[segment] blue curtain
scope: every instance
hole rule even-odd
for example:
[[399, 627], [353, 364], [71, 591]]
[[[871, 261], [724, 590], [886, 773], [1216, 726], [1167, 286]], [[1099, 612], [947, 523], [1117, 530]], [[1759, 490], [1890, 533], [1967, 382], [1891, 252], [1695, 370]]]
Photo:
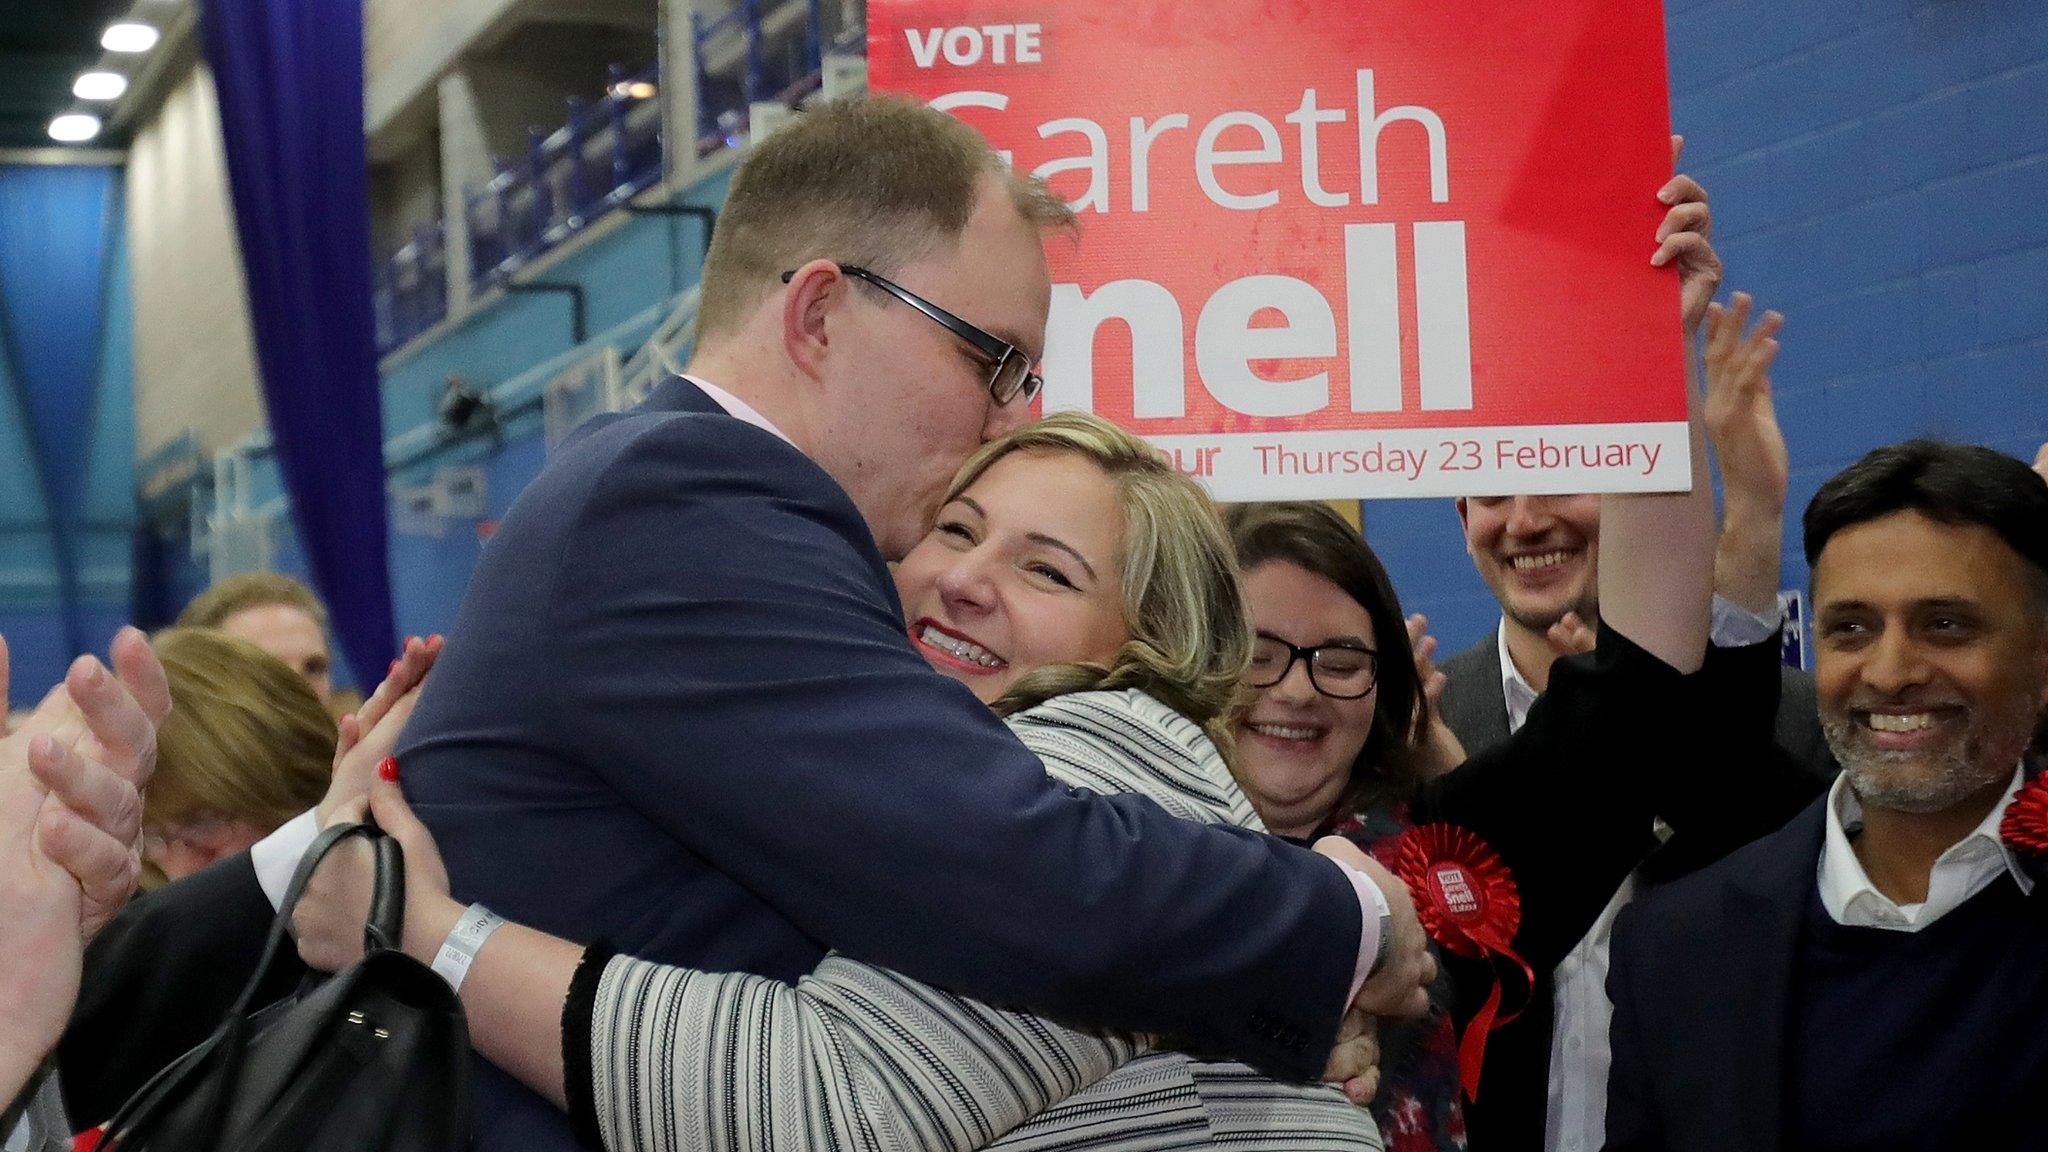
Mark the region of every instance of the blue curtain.
[[262, 387], [280, 469], [310, 572], [331, 613], [338, 644], [360, 681], [372, 683], [396, 650], [388, 561], [387, 516], [371, 284], [361, 0], [205, 0], [201, 9], [202, 43], [214, 75]]
[[117, 169], [92, 166], [24, 166], [0, 166], [0, 344], [23, 418], [53, 543], [63, 641], [67, 651], [78, 652], [88, 647], [79, 587], [80, 549], [98, 383], [113, 233], [118, 224]]

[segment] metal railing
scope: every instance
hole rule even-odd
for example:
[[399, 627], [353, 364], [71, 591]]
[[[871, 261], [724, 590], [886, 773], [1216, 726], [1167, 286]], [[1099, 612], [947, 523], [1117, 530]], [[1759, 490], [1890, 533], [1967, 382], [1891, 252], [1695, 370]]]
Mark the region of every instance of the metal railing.
[[605, 93], [595, 101], [570, 98], [566, 123], [551, 132], [530, 128], [528, 153], [521, 163], [496, 158], [497, 174], [485, 186], [465, 194], [472, 283], [479, 291], [507, 276], [659, 182], [663, 176], [661, 107], [657, 68], [629, 75], [621, 65], [613, 65]]
[[377, 350], [380, 357], [424, 332], [445, 318], [448, 311], [445, 230], [441, 220], [415, 225], [412, 240], [373, 267], [373, 292]]

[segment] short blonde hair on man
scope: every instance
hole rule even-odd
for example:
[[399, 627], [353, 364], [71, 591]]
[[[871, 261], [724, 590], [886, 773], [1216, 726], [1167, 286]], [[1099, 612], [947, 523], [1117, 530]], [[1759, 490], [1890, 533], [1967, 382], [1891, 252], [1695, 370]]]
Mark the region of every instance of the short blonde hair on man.
[[1106, 420], [1085, 413], [1065, 412], [1046, 417], [982, 448], [961, 470], [946, 495], [956, 499], [999, 459], [1014, 453], [1076, 455], [1097, 465], [1114, 485], [1126, 526], [1118, 559], [1125, 622], [1131, 636], [1107, 666], [1079, 663], [1052, 665], [1027, 673], [992, 707], [1005, 716], [1073, 691], [1139, 688], [1198, 723], [1227, 755], [1230, 748], [1229, 726], [1253, 645], [1253, 634], [1231, 545], [1216, 506], [1196, 482], [1177, 471], [1160, 451]]
[[276, 572], [258, 571], [238, 574], [223, 579], [193, 599], [176, 620], [179, 627], [220, 628], [230, 618], [249, 609], [279, 605], [300, 609], [313, 619], [324, 635], [329, 629], [328, 611], [310, 588], [294, 578]]
[[1075, 213], [1038, 180], [1013, 173], [983, 136], [954, 117], [900, 97], [881, 96], [821, 102], [758, 144], [734, 174], [704, 266], [696, 338], [701, 348], [739, 329], [786, 272], [821, 257], [887, 273], [956, 241], [970, 220], [984, 176], [1003, 177], [1021, 216], [1042, 227], [1072, 227]]
[[267, 832], [318, 803], [327, 789], [336, 743], [337, 727], [307, 682], [289, 667], [251, 643], [210, 628], [174, 627], [155, 634], [151, 644], [164, 667], [174, 709], [158, 731], [156, 768], [145, 794], [144, 827], [159, 830], [200, 819], [217, 818], [244, 822]]

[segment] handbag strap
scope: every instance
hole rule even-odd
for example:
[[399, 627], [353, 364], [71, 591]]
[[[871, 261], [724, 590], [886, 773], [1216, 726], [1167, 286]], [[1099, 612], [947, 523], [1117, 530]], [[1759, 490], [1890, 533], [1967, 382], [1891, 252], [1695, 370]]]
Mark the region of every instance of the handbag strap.
[[164, 1069], [126, 1102], [105, 1127], [97, 1147], [104, 1147], [135, 1125], [149, 1123], [149, 1118], [169, 1102], [158, 1097], [154, 1088], [179, 1069], [190, 1072], [205, 1064], [219, 1062], [204, 1128], [206, 1147], [217, 1147], [238, 1072], [255, 1002], [290, 938], [291, 916], [316, 870], [328, 854], [343, 841], [360, 836], [372, 840], [376, 869], [370, 920], [365, 929], [366, 951], [396, 949], [402, 938], [404, 891], [403, 857], [399, 844], [370, 822], [333, 825], [321, 832], [303, 854], [289, 883], [256, 968], [232, 1008], [206, 1042], [196, 1065], [182, 1061]]
[[404, 892], [403, 858], [396, 841], [385, 835], [373, 822], [337, 824], [323, 830], [303, 854], [289, 883], [256, 968], [229, 1015], [244, 1018], [256, 1007], [255, 1000], [291, 940], [290, 927], [295, 909], [318, 866], [342, 841], [360, 836], [371, 840], [376, 853], [376, 876], [370, 918], [365, 931], [366, 950], [395, 949], [402, 939]]

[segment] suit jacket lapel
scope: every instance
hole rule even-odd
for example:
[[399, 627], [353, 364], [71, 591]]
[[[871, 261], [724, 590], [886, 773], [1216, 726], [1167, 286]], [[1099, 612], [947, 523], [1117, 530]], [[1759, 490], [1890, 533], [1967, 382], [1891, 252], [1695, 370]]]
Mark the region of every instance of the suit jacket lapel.
[[1453, 683], [1445, 697], [1444, 719], [1470, 755], [1507, 740], [1510, 734], [1497, 635], [1490, 632], [1487, 638], [1444, 662], [1443, 670]]
[[1804, 911], [1813, 888], [1823, 840], [1825, 796], [1768, 841], [1773, 850], [1735, 878], [1728, 895], [1729, 946], [1726, 956], [1727, 1019], [1731, 1028], [1734, 1088], [1727, 1105], [1740, 1134], [1734, 1145], [1757, 1152], [1776, 1152], [1784, 1146], [1784, 1056], [1789, 1034], [1791, 989]]

